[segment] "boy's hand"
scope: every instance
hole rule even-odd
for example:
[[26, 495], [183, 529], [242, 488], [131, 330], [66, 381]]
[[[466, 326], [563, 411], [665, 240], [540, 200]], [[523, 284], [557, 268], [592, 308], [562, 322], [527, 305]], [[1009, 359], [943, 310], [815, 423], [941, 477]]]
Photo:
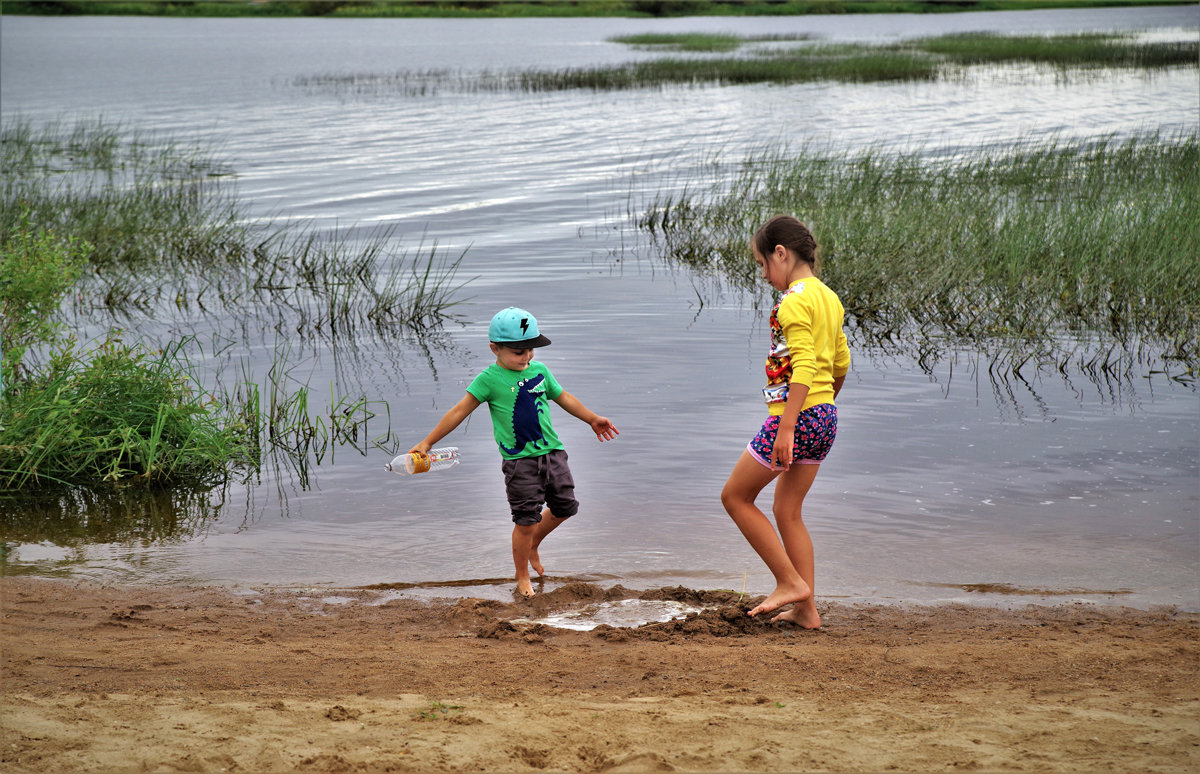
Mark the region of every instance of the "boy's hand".
[[606, 417], [598, 416], [589, 423], [589, 424], [600, 442], [613, 439], [620, 433], [612, 422]]
[[423, 455], [427, 455], [432, 445], [426, 442], [421, 442], [414, 446], [409, 451], [409, 453], [417, 453]]

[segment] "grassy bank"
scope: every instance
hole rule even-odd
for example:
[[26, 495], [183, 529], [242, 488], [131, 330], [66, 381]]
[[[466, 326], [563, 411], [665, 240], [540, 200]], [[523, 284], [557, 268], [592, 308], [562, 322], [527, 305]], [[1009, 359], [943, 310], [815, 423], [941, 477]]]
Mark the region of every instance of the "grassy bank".
[[693, 193], [660, 195], [637, 220], [658, 242], [670, 260], [713, 272], [747, 288], [757, 282], [746, 240], [759, 223], [777, 212], [794, 213], [811, 224], [822, 249], [825, 279], [842, 294], [849, 326], [860, 345], [890, 347], [932, 355], [959, 344], [992, 353], [1017, 366], [1032, 359], [1063, 366], [1078, 348], [1116, 346], [1125, 352], [1147, 346], [1193, 379], [1200, 373], [1200, 278], [1194, 263], [1200, 252], [1200, 156], [1195, 135], [1172, 138], [1153, 137], [1078, 145], [1053, 142], [978, 151], [949, 160], [932, 160], [920, 155], [839, 155], [826, 152], [765, 153], [730, 167], [716, 168], [717, 182], [707, 189], [700, 181], [684, 181]]
[[248, 0], [178, 0], [171, 2], [108, 0], [5, 0], [1, 12], [10, 15], [132, 15], [183, 17], [284, 17], [401, 18], [443, 17], [481, 18], [735, 16], [887, 13], [949, 13], [969, 11], [996, 11], [1056, 8], [1091, 8], [1190, 4], [1191, 0], [526, 0], [271, 0], [262, 3]]

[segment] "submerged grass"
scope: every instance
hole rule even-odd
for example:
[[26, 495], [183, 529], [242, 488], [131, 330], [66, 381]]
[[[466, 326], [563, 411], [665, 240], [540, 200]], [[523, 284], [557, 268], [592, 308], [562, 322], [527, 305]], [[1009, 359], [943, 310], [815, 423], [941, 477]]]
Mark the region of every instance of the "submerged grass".
[[937, 162], [919, 154], [870, 153], [842, 156], [826, 152], [764, 153], [720, 174], [720, 181], [705, 191], [660, 196], [638, 220], [674, 261], [717, 272], [746, 287], [756, 280], [746, 241], [759, 223], [777, 212], [795, 213], [811, 224], [822, 251], [824, 278], [842, 295], [851, 328], [862, 345], [897, 346], [930, 355], [959, 344], [1001, 351], [1017, 365], [1032, 357], [1052, 357], [1091, 339], [1124, 347], [1152, 344], [1165, 360], [1180, 363], [1193, 380], [1200, 369], [1200, 274], [1195, 268], [1200, 251], [1200, 161], [1196, 134], [1172, 138], [1148, 137], [1074, 145], [1046, 142], [1030, 147], [999, 147]]

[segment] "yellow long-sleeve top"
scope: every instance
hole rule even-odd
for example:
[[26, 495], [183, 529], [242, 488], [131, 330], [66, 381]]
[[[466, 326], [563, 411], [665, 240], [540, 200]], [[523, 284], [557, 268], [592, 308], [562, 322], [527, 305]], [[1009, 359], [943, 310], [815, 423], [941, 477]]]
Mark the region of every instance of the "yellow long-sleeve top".
[[772, 348], [766, 362], [767, 387], [765, 391], [770, 415], [783, 415], [788, 394], [782, 385], [803, 384], [810, 388], [802, 410], [824, 403], [834, 404], [833, 381], [849, 372], [850, 357], [843, 328], [844, 308], [837, 295], [816, 277], [796, 281], [790, 285], [772, 311], [770, 321]]

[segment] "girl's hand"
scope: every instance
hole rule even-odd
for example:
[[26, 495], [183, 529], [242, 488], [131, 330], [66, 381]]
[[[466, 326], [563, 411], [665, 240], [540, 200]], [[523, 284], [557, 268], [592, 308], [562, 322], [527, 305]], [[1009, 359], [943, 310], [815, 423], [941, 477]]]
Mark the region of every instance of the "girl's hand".
[[785, 433], [781, 430], [777, 431], [772, 453], [772, 470], [788, 470], [793, 461], [794, 445], [794, 431]]
[[431, 447], [431, 444], [424, 442], [420, 442], [409, 450], [409, 453], [415, 453], [423, 455], [427, 455]]
[[614, 439], [620, 433], [612, 422], [606, 417], [598, 416], [589, 423], [593, 431], [601, 442]]

